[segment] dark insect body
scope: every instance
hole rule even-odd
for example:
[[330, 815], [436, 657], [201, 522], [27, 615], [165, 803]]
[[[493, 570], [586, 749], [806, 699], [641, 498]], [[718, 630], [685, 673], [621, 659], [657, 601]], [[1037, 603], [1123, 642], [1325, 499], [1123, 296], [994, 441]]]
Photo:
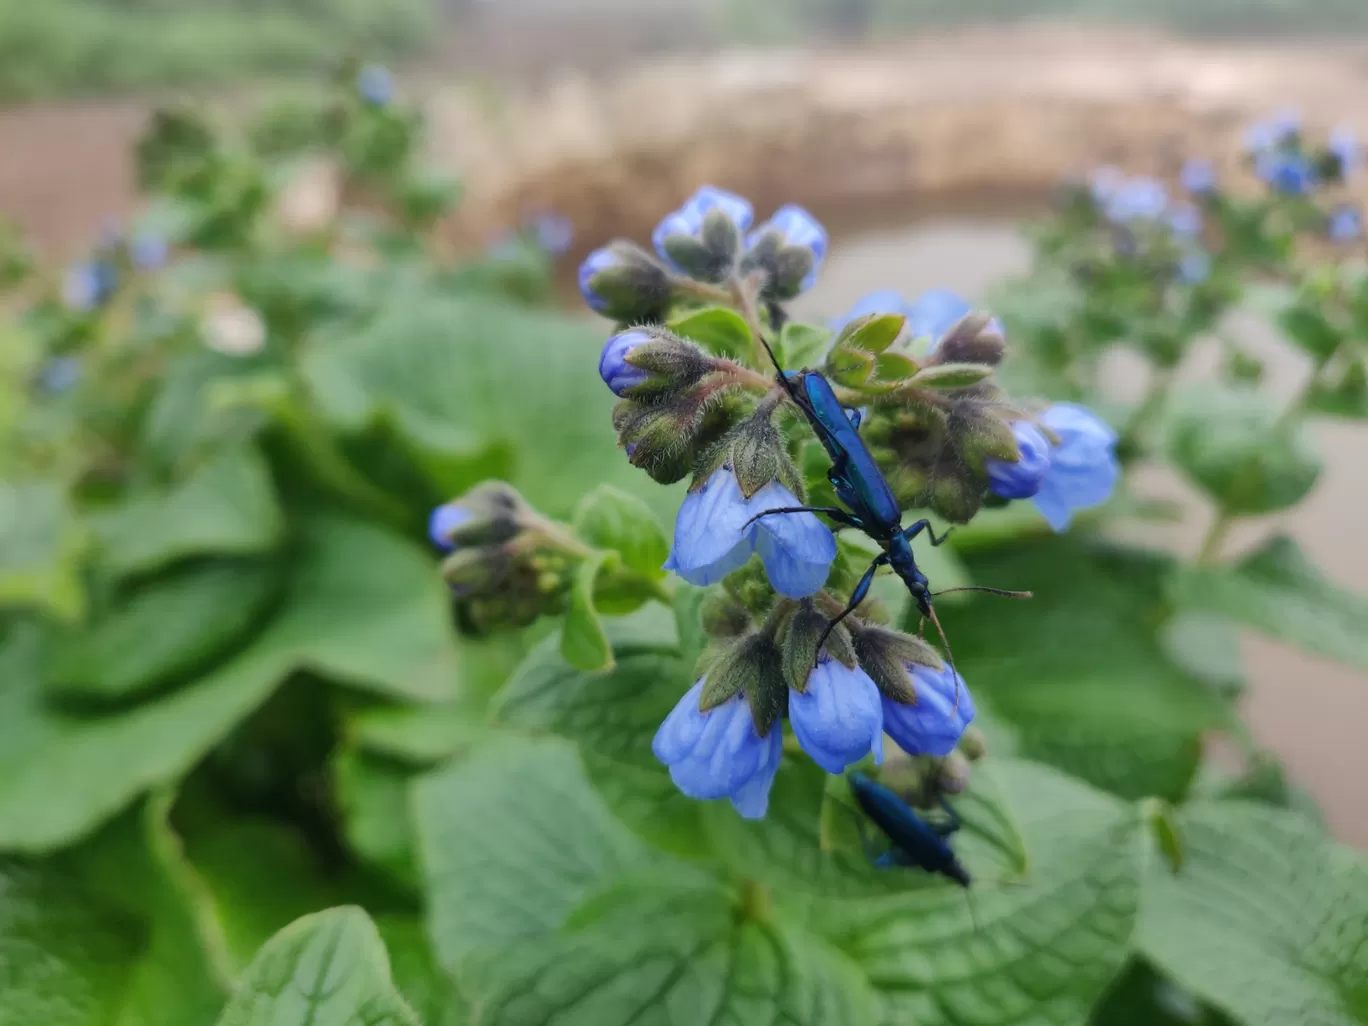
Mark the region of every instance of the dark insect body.
[[[960, 818], [942, 798], [942, 806], [951, 818], [944, 824], [933, 824], [920, 816], [892, 790], [857, 771], [849, 776], [852, 794], [861, 809], [893, 845], [889, 851], [871, 858], [875, 865], [886, 867], [899, 866], [917, 868], [946, 877], [966, 889], [971, 885], [971, 877], [948, 844], [948, 839], [960, 826]], [[861, 826], [862, 843], [865, 835]]]
[[[760, 339], [776, 368], [778, 383], [805, 418], [832, 461], [827, 476], [841, 502], [847, 507], [787, 507], [768, 510], [751, 519], [773, 515], [808, 512], [824, 514], [839, 524], [859, 530], [878, 543], [884, 551], [874, 559], [853, 590], [845, 608], [830, 622], [818, 645], [818, 652], [836, 626], [856, 609], [866, 597], [879, 567], [890, 566], [907, 588], [922, 616], [934, 623], [949, 654], [949, 648], [933, 608], [929, 582], [917, 565], [910, 542], [925, 530], [934, 547], [944, 543], [949, 532], [937, 537], [928, 520], [922, 519], [903, 529], [901, 510], [885, 478], [858, 432], [858, 415], [849, 414], [823, 375], [815, 371], [784, 372], [765, 338]], [[1030, 594], [974, 586], [947, 590], [973, 590], [1024, 598]], [[956, 676], [956, 701], [958, 696], [958, 680]]]

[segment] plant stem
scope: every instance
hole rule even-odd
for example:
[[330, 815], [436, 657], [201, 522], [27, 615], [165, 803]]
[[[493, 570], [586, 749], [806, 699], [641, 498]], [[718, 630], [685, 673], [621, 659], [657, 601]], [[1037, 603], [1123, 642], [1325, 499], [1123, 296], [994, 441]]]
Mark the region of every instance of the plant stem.
[[1277, 429], [1285, 429], [1296, 423], [1306, 411], [1310, 398], [1318, 386], [1322, 372], [1333, 358], [1333, 353], [1331, 356], [1318, 360], [1303, 386], [1280, 416], [1276, 424]]
[[1140, 436], [1163, 406], [1174, 380], [1174, 371], [1170, 368], [1162, 368], [1154, 371], [1144, 397], [1131, 414], [1121, 432], [1121, 448], [1138, 453], [1140, 449]]
[[1218, 510], [1201, 544], [1195, 561], [1200, 566], [1212, 565], [1219, 560], [1221, 548], [1236, 518], [1223, 508]]

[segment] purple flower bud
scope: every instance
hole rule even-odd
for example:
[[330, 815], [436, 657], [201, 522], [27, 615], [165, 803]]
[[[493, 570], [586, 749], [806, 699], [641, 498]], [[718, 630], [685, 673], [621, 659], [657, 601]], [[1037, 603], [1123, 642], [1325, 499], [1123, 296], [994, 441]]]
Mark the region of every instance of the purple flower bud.
[[627, 362], [627, 357], [636, 348], [651, 341], [650, 333], [640, 328], [633, 328], [611, 336], [603, 348], [599, 365], [599, 374], [613, 393], [621, 397], [625, 391], [644, 383], [650, 376], [648, 371]]
[[[882, 696], [883, 729], [899, 747], [911, 755], [947, 756], [955, 747], [976, 713], [973, 700], [962, 678], [947, 664], [940, 669], [920, 664], [906, 664], [916, 698], [916, 703], [904, 704]], [[956, 684], [958, 680], [958, 698], [956, 702]]]
[[782, 757], [782, 730], [776, 723], [763, 738], [756, 733], [754, 720], [743, 692], [708, 710], [699, 710], [706, 678], [700, 678], [663, 721], [652, 742], [653, 753], [669, 770], [673, 782], [689, 797], [701, 800], [728, 798], [745, 819], [762, 819], [767, 811], [769, 793]]
[[661, 259], [682, 271], [668, 250], [667, 241], [672, 235], [682, 235], [701, 242], [704, 222], [708, 212], [718, 210], [734, 224], [738, 232], [744, 232], [753, 222], [753, 209], [749, 201], [735, 194], [711, 185], [703, 185], [679, 209], [669, 214], [658, 223], [652, 234], [652, 242]]
[[672, 549], [664, 566], [695, 586], [704, 587], [721, 581], [726, 575], [744, 566], [755, 552], [759, 554], [773, 588], [791, 599], [812, 595], [824, 585], [837, 550], [832, 532], [812, 513], [778, 514], [747, 523], [757, 514], [769, 509], [802, 505], [795, 495], [774, 480], [746, 499], [730, 466], [714, 471], [701, 488], [688, 492], [677, 516]]
[[1015, 421], [1011, 426], [1021, 455], [1017, 462], [988, 458], [985, 462], [991, 491], [1002, 498], [1011, 499], [1026, 499], [1035, 495], [1050, 465], [1050, 446], [1048, 441], [1035, 425], [1025, 421]]
[[582, 263], [578, 272], [578, 287], [587, 304], [597, 312], [604, 313], [610, 304], [606, 298], [594, 291], [591, 284], [594, 276], [601, 272], [616, 268], [621, 265], [621, 257], [610, 247], [602, 247], [591, 252]]
[[746, 239], [747, 250], [758, 251], [772, 246], [780, 250], [805, 250], [807, 254], [802, 276], [798, 281], [783, 280], [777, 283], [778, 294], [788, 299], [806, 290], [813, 285], [828, 248], [828, 235], [824, 227], [804, 208], [791, 204], [786, 204], [778, 209], [771, 218], [748, 235]]
[[1119, 477], [1120, 467], [1115, 455], [1117, 436], [1112, 428], [1084, 407], [1068, 403], [1059, 403], [1052, 406], [1040, 419], [1041, 424], [1059, 437], [1059, 443], [1050, 449], [1050, 465], [1034, 497], [1035, 505], [1056, 532], [1064, 531], [1070, 524], [1073, 510], [1097, 505], [1109, 499]]
[[363, 67], [357, 75], [356, 86], [358, 94], [368, 104], [378, 107], [387, 106], [393, 99], [395, 88], [393, 76], [389, 69], [377, 64], [370, 64]]
[[1216, 174], [1214, 166], [1210, 161], [1202, 159], [1193, 159], [1184, 164], [1180, 176], [1180, 180], [1183, 188], [1192, 195], [1205, 195], [1213, 191], [1216, 185]]
[[430, 517], [428, 531], [430, 539], [437, 548], [446, 552], [452, 551], [455, 547], [449, 536], [461, 525], [471, 519], [473, 514], [467, 509], [454, 503], [446, 503], [435, 508]]
[[1332, 210], [1328, 217], [1327, 230], [1329, 237], [1336, 242], [1346, 242], [1353, 241], [1361, 237], [1363, 232], [1362, 216], [1358, 206], [1351, 204], [1341, 204]]
[[837, 661], [824, 656], [808, 675], [805, 692], [789, 691], [789, 716], [796, 738], [810, 757], [828, 773], [841, 774], [850, 765], [872, 753], [881, 764], [883, 720], [880, 692], [872, 679], [860, 668], [849, 668]]

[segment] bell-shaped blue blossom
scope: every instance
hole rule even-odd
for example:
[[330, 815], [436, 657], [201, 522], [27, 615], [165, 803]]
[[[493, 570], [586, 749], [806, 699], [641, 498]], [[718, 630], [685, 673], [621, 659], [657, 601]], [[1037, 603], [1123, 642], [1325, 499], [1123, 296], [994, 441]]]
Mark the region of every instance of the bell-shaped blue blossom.
[[1210, 277], [1212, 266], [1211, 256], [1205, 251], [1199, 248], [1190, 248], [1182, 254], [1177, 265], [1178, 278], [1184, 283], [1190, 285], [1200, 285]]
[[814, 283], [829, 246], [828, 233], [822, 224], [804, 208], [793, 204], [786, 204], [778, 209], [767, 222], [759, 226], [747, 236], [746, 245], [752, 248], [765, 234], [778, 233], [782, 238], [781, 246], [806, 249], [810, 252], [812, 260], [810, 268], [799, 284], [798, 291], [807, 291]]
[[669, 254], [666, 242], [672, 235], [683, 235], [701, 241], [704, 221], [710, 211], [719, 210], [743, 233], [753, 222], [753, 207], [745, 198], [711, 185], [703, 185], [678, 209], [665, 216], [656, 226], [652, 234], [652, 242], [661, 259], [681, 270]]
[[915, 703], [905, 704], [882, 696], [884, 732], [908, 754], [944, 757], [953, 751], [975, 715], [974, 703], [962, 677], [947, 664], [940, 669], [922, 664], [906, 664], [916, 698]]
[[579, 269], [577, 279], [579, 289], [588, 306], [597, 312], [603, 313], [610, 305], [608, 300], [594, 291], [591, 286], [592, 278], [601, 272], [617, 266], [621, 263], [620, 256], [609, 247], [602, 247], [591, 252], [582, 263]]
[[1346, 126], [1340, 126], [1331, 132], [1327, 144], [1327, 150], [1337, 163], [1340, 177], [1347, 179], [1357, 171], [1361, 162], [1361, 151], [1356, 134]]
[[803, 505], [787, 488], [773, 480], [746, 499], [730, 466], [715, 471], [700, 488], [688, 493], [677, 515], [672, 549], [664, 566], [694, 586], [704, 587], [721, 581], [726, 575], [744, 566], [755, 552], [759, 554], [772, 587], [789, 598], [803, 598], [816, 592], [824, 585], [836, 553], [836, 541], [830, 529], [811, 513], [777, 514], [746, 523], [765, 510]]
[[164, 236], [153, 232], [141, 232], [134, 236], [129, 245], [130, 258], [134, 266], [141, 271], [154, 271], [160, 268], [166, 263], [169, 253], [168, 242]]
[[824, 655], [809, 674], [804, 691], [791, 690], [789, 694], [789, 716], [795, 736], [807, 754], [828, 773], [841, 774], [851, 765], [872, 753], [878, 763], [882, 761], [883, 716], [880, 691], [872, 679], [860, 667], [850, 668]]
[[1273, 189], [1287, 195], [1299, 196], [1309, 193], [1317, 183], [1316, 170], [1309, 158], [1300, 153], [1283, 149], [1273, 149], [1260, 152], [1255, 159], [1255, 171], [1258, 177]]
[[764, 738], [757, 734], [752, 713], [743, 692], [708, 710], [699, 710], [706, 677], [699, 679], [664, 720], [652, 741], [652, 753], [669, 769], [672, 780], [686, 796], [700, 800], [729, 799], [740, 815], [748, 819], [762, 819], [767, 811], [769, 794], [782, 757], [782, 730], [777, 720]]
[[393, 99], [395, 88], [393, 75], [388, 68], [377, 64], [369, 64], [360, 69], [356, 81], [357, 94], [367, 103], [377, 107], [387, 106]]
[[1193, 238], [1201, 234], [1203, 227], [1203, 217], [1201, 211], [1192, 203], [1181, 203], [1174, 207], [1168, 212], [1167, 219], [1170, 229], [1177, 235], [1185, 238]]
[[600, 376], [614, 394], [622, 396], [626, 390], [644, 383], [650, 376], [648, 371], [627, 362], [627, 358], [634, 349], [651, 341], [651, 336], [645, 329], [633, 328], [618, 333], [609, 338], [602, 351], [599, 366]]
[[1207, 195], [1215, 189], [1216, 183], [1216, 173], [1214, 165], [1210, 161], [1203, 159], [1192, 159], [1185, 163], [1180, 173], [1180, 182], [1185, 191], [1193, 195], [1200, 196]]
[[1363, 235], [1362, 215], [1359, 208], [1352, 204], [1341, 204], [1331, 211], [1327, 220], [1327, 232], [1331, 240], [1337, 242], [1348, 242], [1356, 240]]
[[117, 272], [112, 264], [103, 260], [91, 260], [77, 263], [68, 268], [63, 279], [63, 300], [68, 307], [79, 312], [90, 312], [105, 304], [112, 297], [117, 285]]
[[455, 547], [449, 536], [460, 526], [472, 518], [473, 513], [464, 507], [453, 503], [446, 503], [435, 508], [430, 516], [428, 528], [429, 538], [438, 549], [445, 552], [452, 551]]
[[1014, 421], [1012, 428], [1021, 458], [1014, 462], [989, 457], [985, 462], [991, 491], [1003, 499], [1027, 499], [1036, 494], [1050, 466], [1050, 443], [1035, 425], [1027, 421]]
[[1140, 177], [1127, 179], [1115, 187], [1102, 204], [1104, 215], [1112, 222], [1122, 224], [1139, 220], [1155, 220], [1163, 215], [1169, 202], [1167, 189], [1163, 183], [1155, 179]]
[[1074, 510], [1098, 505], [1110, 497], [1119, 477], [1120, 467], [1115, 455], [1117, 436], [1113, 429], [1085, 407], [1069, 403], [1056, 403], [1040, 417], [1041, 424], [1059, 438], [1059, 442], [1050, 449], [1050, 464], [1032, 500], [1055, 532], [1064, 531], [1070, 524]]

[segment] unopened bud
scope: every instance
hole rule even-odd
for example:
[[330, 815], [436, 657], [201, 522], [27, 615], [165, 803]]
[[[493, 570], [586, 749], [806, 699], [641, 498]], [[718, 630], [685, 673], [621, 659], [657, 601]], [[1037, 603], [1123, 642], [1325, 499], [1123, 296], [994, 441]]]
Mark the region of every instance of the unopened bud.
[[666, 268], [641, 247], [626, 241], [617, 241], [590, 254], [580, 267], [578, 281], [581, 293], [592, 309], [619, 322], [660, 322], [667, 311], [673, 295], [673, 283]]
[[936, 782], [938, 789], [945, 794], [956, 795], [962, 793], [968, 786], [972, 772], [970, 760], [959, 751], [953, 751], [941, 761]]

